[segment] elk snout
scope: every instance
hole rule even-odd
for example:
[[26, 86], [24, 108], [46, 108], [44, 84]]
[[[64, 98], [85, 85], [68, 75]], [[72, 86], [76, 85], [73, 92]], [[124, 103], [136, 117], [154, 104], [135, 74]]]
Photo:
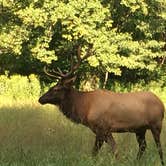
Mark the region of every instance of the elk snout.
[[39, 103], [43, 105], [44, 104], [46, 103], [44, 99], [41, 97], [40, 97], [38, 101]]

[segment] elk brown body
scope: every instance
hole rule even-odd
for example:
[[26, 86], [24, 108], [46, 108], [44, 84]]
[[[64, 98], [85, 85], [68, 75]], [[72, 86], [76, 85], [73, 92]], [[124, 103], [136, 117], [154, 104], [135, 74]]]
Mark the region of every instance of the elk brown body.
[[112, 146], [113, 153], [116, 151], [116, 145], [111, 132], [132, 132], [136, 133], [136, 137], [140, 147], [138, 158], [140, 158], [146, 147], [145, 134], [146, 130], [149, 129], [151, 130], [159, 151], [160, 156], [163, 163], [162, 151], [161, 149], [160, 138], [160, 134], [162, 126], [162, 122], [164, 115], [164, 106], [160, 99], [157, 96], [150, 92], [121, 93], [114, 93], [110, 91], [104, 90], [97, 90], [90, 92], [80, 92], [72, 88], [67, 86], [57, 85], [49, 90], [47, 93], [40, 97], [39, 101], [42, 105], [48, 103], [58, 105], [63, 114], [74, 122], [83, 124], [91, 129], [96, 135], [96, 142], [94, 148], [93, 153], [96, 154], [102, 145], [104, 141], [110, 143]]
[[70, 75], [65, 75], [60, 72], [60, 74], [62, 77], [56, 85], [48, 90], [44, 95], [40, 97], [39, 102], [42, 104], [51, 104], [58, 105], [60, 109], [65, 116], [71, 120], [76, 123], [80, 123], [88, 127], [95, 133], [96, 137], [95, 144], [93, 148], [93, 154], [96, 155], [100, 149], [104, 142], [105, 142], [111, 145], [113, 153], [116, 154], [116, 143], [112, 135], [113, 132], [132, 132], [136, 134], [136, 138], [139, 146], [139, 149], [137, 157], [139, 159], [142, 155], [146, 148], [146, 144], [145, 135], [147, 129], [151, 130], [153, 136], [158, 149], [162, 165], [164, 165], [162, 149], [160, 139], [160, 135], [162, 127], [162, 121], [164, 117], [164, 112], [165, 108], [161, 100], [154, 94], [150, 92], [144, 92], [122, 93], [116, 93], [106, 90], [97, 90], [89, 92], [82, 92], [75, 89], [72, 86], [76, 78], [72, 76], [70, 71]]

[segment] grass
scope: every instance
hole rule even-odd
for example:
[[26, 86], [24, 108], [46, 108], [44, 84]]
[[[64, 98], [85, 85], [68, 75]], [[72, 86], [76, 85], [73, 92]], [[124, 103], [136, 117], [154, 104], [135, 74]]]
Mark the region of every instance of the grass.
[[[159, 166], [160, 162], [158, 153], [150, 132], [147, 133], [147, 139], [148, 147], [144, 156], [140, 161], [135, 160], [138, 148], [134, 134], [124, 133], [126, 134], [114, 134], [118, 146], [119, 156], [118, 160], [114, 159], [107, 144], [105, 143], [96, 159], [91, 157], [91, 152], [95, 138], [93, 133], [87, 128], [81, 125], [74, 124], [68, 120], [60, 113], [56, 107], [48, 106], [41, 106], [36, 103], [25, 103], [13, 102], [6, 104], [2, 104], [1, 100], [0, 109], [0, 166], [95, 166], [134, 166]], [[166, 135], [166, 125], [164, 120], [161, 138], [164, 154], [164, 159], [166, 159], [166, 142], [164, 138]]]

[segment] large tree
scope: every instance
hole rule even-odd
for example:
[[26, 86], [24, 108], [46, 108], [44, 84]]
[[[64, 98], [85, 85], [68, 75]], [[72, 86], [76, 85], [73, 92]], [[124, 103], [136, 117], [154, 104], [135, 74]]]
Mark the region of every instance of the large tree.
[[166, 35], [166, 0], [160, 0], [88, 0], [90, 1], [82, 0], [32, 0], [28, 1], [10, 0], [1, 0], [0, 19], [0, 72], [3, 73], [6, 69], [10, 73], [19, 73], [27, 75], [34, 72], [39, 74], [44, 65], [48, 64], [54, 67], [58, 66], [65, 69], [69, 66], [69, 62], [70, 56], [76, 55], [76, 46], [81, 45], [82, 47], [82, 57], [89, 44], [93, 44], [92, 56], [88, 58], [88, 61], [84, 63], [79, 72], [86, 71], [84, 70], [91, 72], [96, 71], [102, 75], [106, 73], [112, 73], [115, 75], [120, 75], [126, 72], [130, 74], [140, 72], [150, 73], [155, 70], [158, 65], [161, 70], [161, 64], [164, 64], [164, 60], [166, 52], [164, 48]]

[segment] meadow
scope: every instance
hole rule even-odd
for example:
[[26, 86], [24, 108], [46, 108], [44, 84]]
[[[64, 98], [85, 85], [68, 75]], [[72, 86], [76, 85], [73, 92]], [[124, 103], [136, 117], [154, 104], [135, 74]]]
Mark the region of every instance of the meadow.
[[[148, 131], [146, 135], [148, 147], [143, 157], [139, 162], [136, 158], [138, 147], [134, 134], [129, 133], [121, 134], [114, 134], [118, 147], [118, 159], [115, 159], [110, 151], [110, 147], [106, 144], [104, 145], [96, 158], [91, 158], [91, 153], [95, 138], [94, 134], [87, 128], [81, 125], [77, 125], [71, 122], [61, 114], [57, 107], [48, 105], [44, 106], [39, 105], [37, 101], [29, 102], [25, 102], [19, 101], [15, 102], [11, 101], [0, 100], [0, 166], [95, 166], [140, 166], [160, 166], [160, 159], [154, 141], [150, 132]], [[166, 164], [166, 138], [166, 120], [164, 120], [161, 138], [164, 155], [164, 159]]]

